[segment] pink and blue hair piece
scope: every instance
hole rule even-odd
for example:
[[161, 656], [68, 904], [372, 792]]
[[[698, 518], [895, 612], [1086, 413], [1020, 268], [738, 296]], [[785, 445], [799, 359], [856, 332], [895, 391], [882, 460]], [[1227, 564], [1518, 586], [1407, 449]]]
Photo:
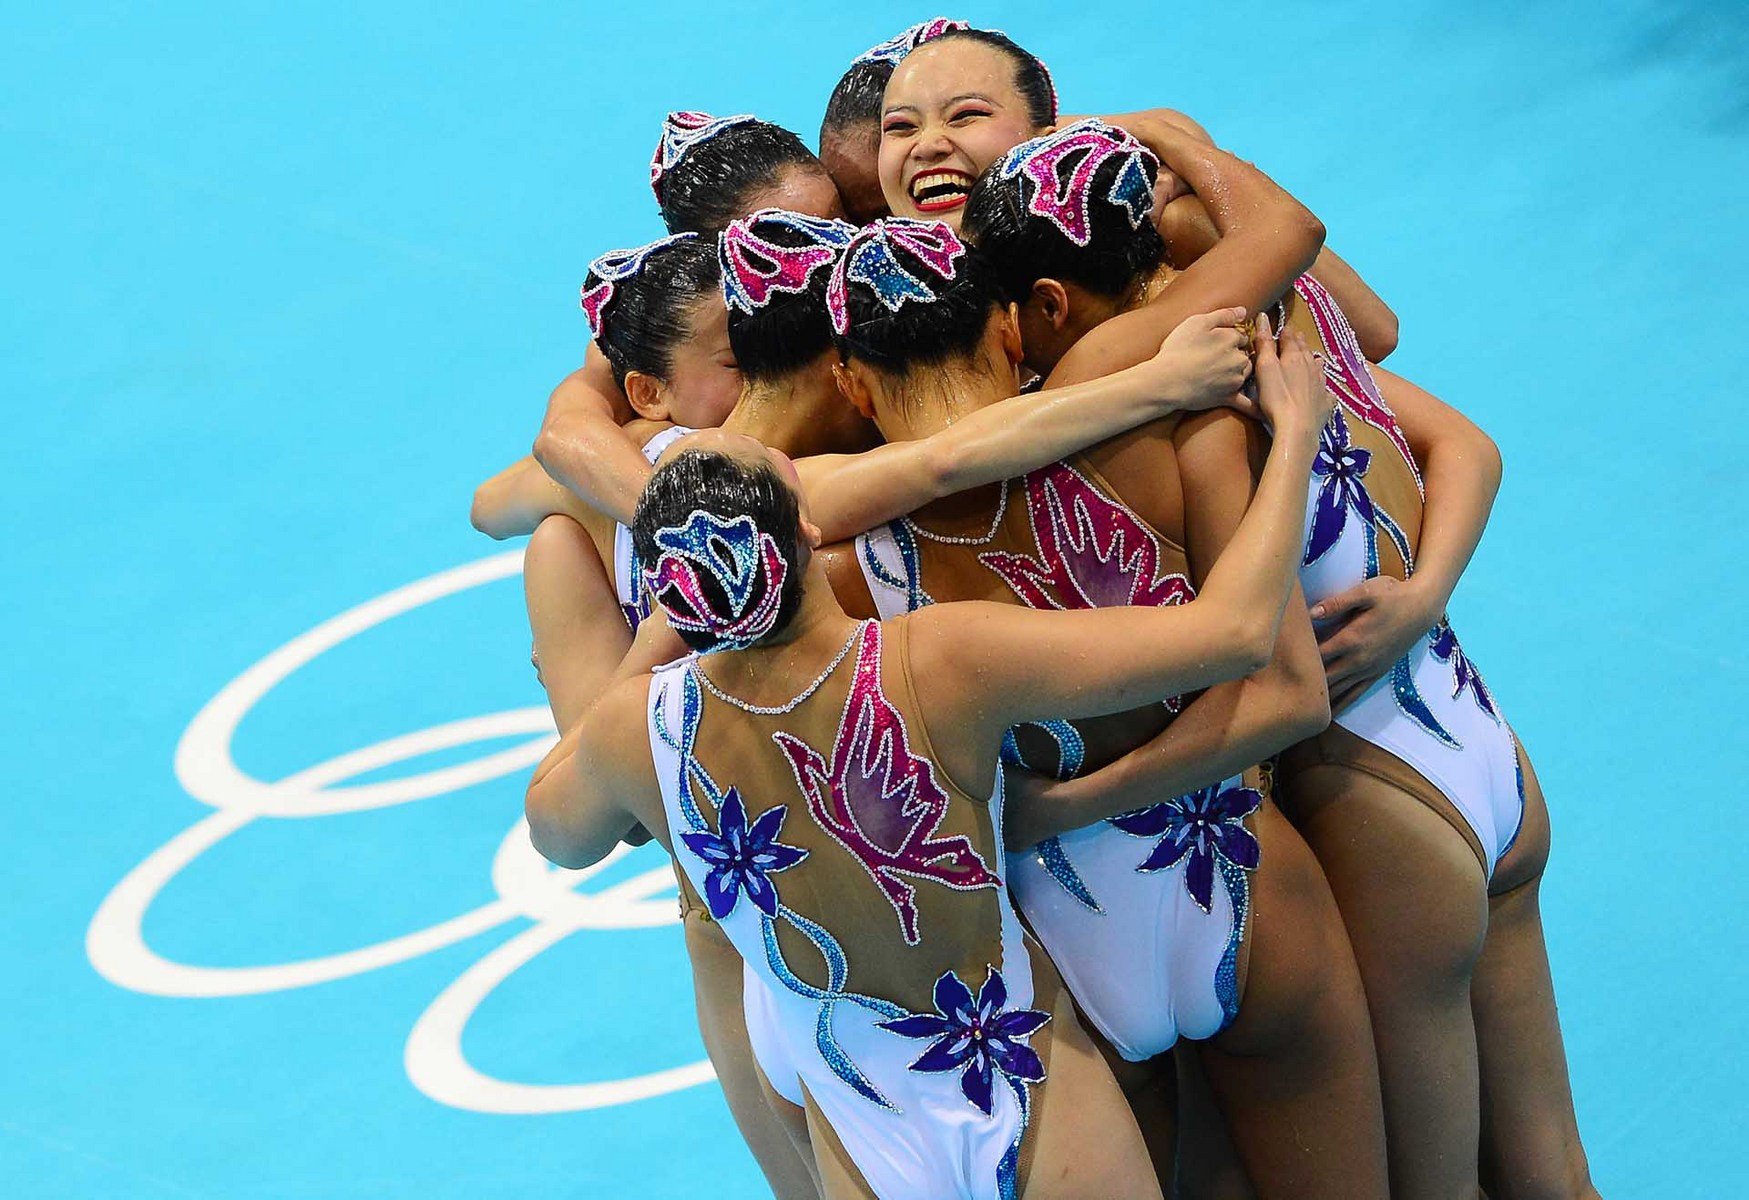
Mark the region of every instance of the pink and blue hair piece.
[[593, 338], [600, 339], [604, 314], [614, 296], [617, 285], [638, 274], [656, 254], [673, 245], [696, 238], [696, 233], [685, 232], [666, 236], [638, 247], [613, 250], [597, 258], [590, 264], [589, 272], [596, 282], [584, 284], [580, 292], [580, 302]]
[[[730, 223], [719, 236], [718, 250], [725, 304], [750, 315], [766, 305], [775, 293], [803, 293], [818, 270], [831, 268], [857, 229], [846, 221], [810, 216], [779, 209], [765, 209]], [[803, 243], [796, 246], [779, 245], [761, 233], [774, 225], [802, 234]]]
[[650, 181], [652, 190], [660, 202], [662, 180], [691, 150], [728, 129], [757, 121], [753, 114], [738, 114], [720, 118], [698, 111], [673, 111], [665, 117], [661, 136], [651, 162]]
[[903, 266], [894, 251], [900, 247], [909, 252], [930, 273], [946, 284], [956, 278], [958, 260], [966, 254], [966, 246], [952, 229], [944, 223], [894, 217], [875, 221], [858, 232], [840, 256], [827, 290], [827, 306], [835, 332], [841, 336], [849, 332], [848, 287], [851, 282], [867, 286], [886, 310], [896, 312], [908, 301], [932, 302], [938, 294], [927, 278]]
[[[1018, 180], [1027, 213], [1049, 220], [1074, 245], [1085, 248], [1092, 239], [1091, 205], [1097, 200], [1120, 208], [1134, 230], [1150, 219], [1153, 201], [1152, 182], [1159, 160], [1128, 132], [1091, 118], [1074, 123], [1055, 133], [1027, 141], [1009, 151], [994, 169], [1003, 181]], [[1103, 196], [1095, 196], [1092, 181], [1101, 167], [1114, 158], [1122, 160], [1114, 180]], [[1066, 179], [1062, 174], [1065, 164], [1072, 164]]]
[[[773, 536], [758, 529], [752, 516], [744, 514], [728, 521], [703, 509], [693, 511], [682, 525], [659, 528], [653, 537], [660, 553], [643, 574], [644, 583], [677, 631], [703, 634], [713, 639], [712, 650], [746, 649], [772, 632], [780, 609], [788, 566]], [[702, 582], [708, 578], [726, 600], [720, 610], [705, 593]]]
[[870, 48], [851, 62], [852, 66], [880, 62], [896, 65], [914, 49], [951, 31], [970, 28], [967, 22], [937, 17], [912, 26], [899, 34]]

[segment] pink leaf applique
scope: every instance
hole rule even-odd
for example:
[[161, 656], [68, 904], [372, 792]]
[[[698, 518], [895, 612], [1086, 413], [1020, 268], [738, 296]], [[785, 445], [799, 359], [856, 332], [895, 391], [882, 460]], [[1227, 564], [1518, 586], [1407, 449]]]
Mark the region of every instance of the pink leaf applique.
[[811, 816], [863, 865], [895, 910], [907, 945], [920, 942], [913, 879], [927, 880], [959, 891], [998, 886], [1000, 881], [965, 835], [936, 838], [935, 833], [946, 814], [951, 799], [938, 780], [932, 762], [913, 755], [903, 717], [882, 693], [879, 674], [880, 626], [872, 622], [865, 626], [849, 697], [835, 737], [831, 764], [803, 740], [782, 731], [772, 736], [790, 764]]

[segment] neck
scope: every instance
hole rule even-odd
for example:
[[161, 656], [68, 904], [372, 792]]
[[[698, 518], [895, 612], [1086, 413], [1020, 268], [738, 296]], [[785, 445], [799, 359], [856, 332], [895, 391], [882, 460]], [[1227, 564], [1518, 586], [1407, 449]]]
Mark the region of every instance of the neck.
[[712, 679], [751, 704], [783, 703], [792, 694], [798, 677], [814, 675], [843, 645], [859, 623], [847, 615], [835, 598], [822, 559], [811, 555], [805, 574], [802, 599], [796, 614], [781, 633], [749, 649], [705, 656], [701, 665], [707, 666]]
[[724, 430], [746, 434], [794, 459], [830, 453], [856, 453], [870, 448], [876, 441], [874, 433], [840, 394], [832, 377], [830, 355], [776, 379], [749, 380], [744, 383], [741, 396], [723, 426]]
[[978, 410], [1018, 394], [1018, 382], [1014, 368], [1004, 359], [998, 363], [982, 352], [972, 360], [911, 369], [906, 375], [890, 379], [875, 398], [875, 421], [886, 441], [911, 441], [924, 439]]

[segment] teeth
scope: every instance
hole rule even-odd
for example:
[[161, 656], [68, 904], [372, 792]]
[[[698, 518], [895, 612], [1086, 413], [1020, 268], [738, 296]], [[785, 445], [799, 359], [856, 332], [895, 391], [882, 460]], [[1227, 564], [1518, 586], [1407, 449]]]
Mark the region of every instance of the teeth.
[[914, 199], [922, 199], [928, 192], [939, 191], [945, 194], [964, 193], [969, 191], [969, 178], [960, 172], [929, 172], [916, 177], [911, 186], [911, 192]]

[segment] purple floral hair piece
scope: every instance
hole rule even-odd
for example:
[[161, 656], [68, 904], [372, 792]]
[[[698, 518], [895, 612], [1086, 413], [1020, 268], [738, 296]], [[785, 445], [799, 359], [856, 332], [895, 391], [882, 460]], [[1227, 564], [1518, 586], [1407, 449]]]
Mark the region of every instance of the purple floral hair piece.
[[[1075, 246], [1086, 247], [1092, 239], [1091, 206], [1096, 199], [1121, 209], [1134, 230], [1150, 218], [1153, 197], [1149, 165], [1158, 170], [1158, 160], [1147, 148], [1125, 131], [1090, 118], [1014, 147], [997, 165], [998, 179], [1017, 180], [1027, 212], [1051, 221]], [[1111, 187], [1103, 196], [1095, 196], [1092, 181], [1099, 169], [1114, 157], [1122, 161]], [[1075, 160], [1066, 180], [1061, 174], [1064, 163]]]
[[593, 338], [600, 339], [605, 311], [615, 294], [616, 285], [638, 274], [653, 256], [672, 245], [695, 238], [695, 233], [686, 232], [666, 236], [641, 246], [610, 251], [590, 263], [588, 278], [580, 290], [580, 302]]
[[[800, 294], [820, 268], [830, 269], [856, 232], [856, 227], [845, 221], [805, 215], [780, 209], [763, 209], [748, 217], [732, 221], [719, 236], [718, 251], [725, 304], [750, 315], [767, 304], [774, 292]], [[782, 246], [761, 235], [759, 227], [782, 226], [803, 235], [808, 241], [800, 246]]]
[[[660, 551], [654, 563], [644, 569], [643, 580], [676, 631], [703, 633], [714, 640], [710, 651], [751, 647], [772, 631], [779, 613], [788, 566], [772, 535], [758, 529], [752, 516], [744, 514], [729, 521], [702, 509], [693, 511], [682, 526], [662, 527], [653, 536]], [[725, 609], [715, 608], [701, 585], [708, 577], [726, 599]]]
[[880, 62], [896, 65], [919, 46], [935, 39], [950, 31], [970, 28], [967, 22], [941, 17], [936, 17], [912, 26], [897, 35], [870, 48], [851, 62], [852, 66]]
[[878, 220], [860, 230], [845, 248], [833, 270], [825, 299], [835, 332], [841, 336], [848, 333], [850, 324], [847, 291], [850, 282], [867, 285], [886, 309], [895, 313], [907, 300], [933, 301], [937, 294], [928, 281], [901, 265], [893, 250], [904, 248], [944, 282], [951, 282], [957, 275], [956, 263], [966, 252], [966, 246], [945, 223], [895, 217]]
[[662, 180], [692, 149], [730, 128], [756, 121], [754, 114], [738, 114], [720, 118], [698, 111], [673, 111], [664, 118], [662, 133], [651, 162], [650, 175], [651, 188], [660, 202]]

